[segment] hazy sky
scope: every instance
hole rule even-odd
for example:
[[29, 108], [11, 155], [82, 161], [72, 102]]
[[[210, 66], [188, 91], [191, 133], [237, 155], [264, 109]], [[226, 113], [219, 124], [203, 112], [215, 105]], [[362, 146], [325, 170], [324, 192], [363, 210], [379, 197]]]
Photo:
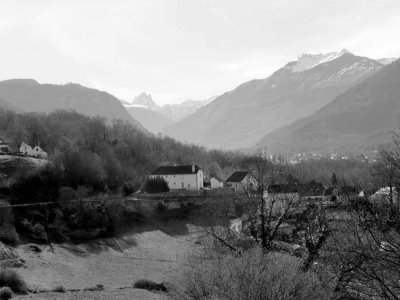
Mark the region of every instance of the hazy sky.
[[152, 94], [158, 104], [182, 102], [186, 99], [205, 99], [229, 90], [250, 79], [266, 77], [276, 70], [302, 53], [313, 53], [339, 51], [345, 48], [356, 54], [375, 58], [400, 56], [400, 1], [304, 0], [247, 0], [205, 1], [177, 0], [107, 1], [103, 0], [83, 1], [0, 0], [0, 80], [12, 78], [33, 78], [42, 83], [58, 83], [75, 82], [110, 92], [120, 98], [129, 100], [142, 91]]

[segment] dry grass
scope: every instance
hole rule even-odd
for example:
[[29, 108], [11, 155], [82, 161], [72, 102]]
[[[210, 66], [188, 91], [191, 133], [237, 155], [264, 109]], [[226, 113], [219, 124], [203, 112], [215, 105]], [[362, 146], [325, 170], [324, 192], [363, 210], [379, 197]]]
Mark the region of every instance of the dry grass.
[[187, 266], [193, 255], [200, 251], [201, 246], [193, 244], [196, 237], [190, 234], [178, 235], [171, 235], [161, 231], [148, 228], [152, 231], [128, 234], [118, 239], [105, 239], [73, 246], [69, 245], [53, 245], [54, 253], [46, 246], [40, 246], [41, 252], [32, 251], [21, 245], [15, 250], [19, 256], [26, 261], [26, 267], [19, 270], [32, 288], [49, 290], [58, 285], [62, 285], [67, 289], [83, 289], [91, 286], [95, 283], [103, 284], [105, 289], [116, 288], [124, 286], [132, 286], [132, 283], [140, 279], [149, 278], [157, 282], [169, 282], [173, 283], [181, 281], [182, 272]]

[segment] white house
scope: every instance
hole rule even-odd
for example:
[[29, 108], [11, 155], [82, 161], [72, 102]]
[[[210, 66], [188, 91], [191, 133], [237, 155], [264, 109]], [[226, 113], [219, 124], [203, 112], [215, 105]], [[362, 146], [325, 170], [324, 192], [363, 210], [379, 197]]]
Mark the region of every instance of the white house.
[[19, 152], [20, 152], [25, 155], [29, 156], [33, 156], [34, 153], [32, 147], [27, 144], [23, 142], [22, 141], [20, 148], [19, 147]]
[[212, 176], [214, 177], [211, 177], [210, 181], [211, 189], [216, 189], [223, 188], [224, 183], [223, 180], [222, 181], [219, 177], [215, 176]]
[[48, 155], [47, 154], [43, 149], [38, 146], [35, 146], [33, 149], [33, 156], [39, 158], [47, 158]]
[[165, 179], [168, 185], [171, 190], [181, 189], [194, 190], [199, 190], [203, 188], [203, 181], [204, 181], [202, 169], [195, 165], [182, 165], [180, 166], [161, 166], [151, 173], [149, 177], [151, 179], [159, 177]]
[[251, 192], [256, 190], [258, 185], [257, 182], [253, 176], [246, 171], [234, 171], [225, 181], [225, 186], [228, 187], [232, 188], [235, 192], [240, 193], [246, 193]]
[[391, 204], [396, 203], [397, 205], [400, 201], [400, 194], [397, 188], [393, 187], [392, 188], [388, 187], [385, 187], [381, 188], [371, 196], [369, 198], [370, 202], [374, 203], [375, 204]]
[[47, 154], [41, 147], [37, 146], [36, 146], [33, 148], [27, 144], [23, 142], [20, 147], [19, 149], [20, 153], [24, 154], [25, 155], [34, 157], [39, 158], [47, 158], [48, 155]]

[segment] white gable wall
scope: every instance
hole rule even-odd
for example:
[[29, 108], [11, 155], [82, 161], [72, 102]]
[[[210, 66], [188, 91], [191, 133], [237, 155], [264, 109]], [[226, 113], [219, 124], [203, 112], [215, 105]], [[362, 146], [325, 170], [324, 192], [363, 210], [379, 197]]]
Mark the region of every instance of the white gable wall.
[[211, 187], [211, 189], [214, 189], [223, 188], [223, 184], [222, 180], [221, 182], [213, 177], [212, 177], [210, 181]]
[[176, 189], [198, 190], [202, 188], [203, 188], [203, 174], [202, 170], [199, 170], [197, 174], [180, 174], [158, 175], [151, 175], [148, 177], [153, 178], [160, 177], [165, 179], [168, 184], [168, 185], [171, 190]]

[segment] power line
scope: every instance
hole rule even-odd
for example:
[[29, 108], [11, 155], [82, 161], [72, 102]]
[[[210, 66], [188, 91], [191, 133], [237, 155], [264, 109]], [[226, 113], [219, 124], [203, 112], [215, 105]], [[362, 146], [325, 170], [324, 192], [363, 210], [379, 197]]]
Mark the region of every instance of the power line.
[[46, 202], [28, 203], [19, 204], [9, 205], [0, 205], [0, 209], [2, 208], [21, 207], [32, 206], [53, 205], [65, 203], [87, 202], [103, 202], [108, 200], [102, 199], [97, 199], [95, 200], [74, 200], [64, 201], [50, 202]]

